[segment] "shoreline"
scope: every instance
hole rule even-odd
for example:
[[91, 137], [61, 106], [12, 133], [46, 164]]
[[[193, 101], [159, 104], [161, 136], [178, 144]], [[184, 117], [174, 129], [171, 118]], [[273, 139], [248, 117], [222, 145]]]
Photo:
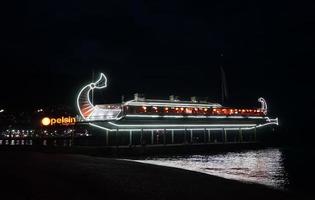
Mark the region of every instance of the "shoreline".
[[45, 153], [31, 152], [6, 152], [0, 151], [1, 160], [0, 164], [2, 188], [1, 196], [11, 199], [100, 199], [109, 197], [119, 199], [176, 199], [180, 198], [185, 199], [203, 199], [207, 198], [216, 199], [236, 198], [249, 199], [296, 199], [292, 193], [274, 189], [263, 185], [242, 182], [177, 168], [161, 166], [117, 159], [91, 156], [76, 154]]

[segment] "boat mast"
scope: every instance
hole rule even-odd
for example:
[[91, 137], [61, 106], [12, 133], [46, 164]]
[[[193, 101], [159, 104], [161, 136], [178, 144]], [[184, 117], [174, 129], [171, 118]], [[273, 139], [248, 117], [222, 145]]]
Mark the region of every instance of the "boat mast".
[[[94, 90], [92, 90], [92, 95], [91, 102], [94, 106]], [[92, 69], [92, 84], [94, 81], [94, 69]]]
[[[228, 97], [228, 93], [226, 79], [225, 73], [223, 68], [221, 64], [220, 66], [221, 78], [221, 102], [223, 106], [224, 103], [224, 99], [225, 101]], [[223, 53], [222, 52], [220, 56], [223, 57]]]

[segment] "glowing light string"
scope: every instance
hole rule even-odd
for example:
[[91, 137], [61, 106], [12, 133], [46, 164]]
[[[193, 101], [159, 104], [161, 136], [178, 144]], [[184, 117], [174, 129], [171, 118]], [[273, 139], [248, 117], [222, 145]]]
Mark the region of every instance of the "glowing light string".
[[136, 124], [118, 124], [111, 122], [107, 122], [110, 124], [117, 127], [249, 127], [256, 126], [256, 124]]
[[[93, 105], [90, 99], [90, 92], [96, 89], [102, 89], [107, 87], [107, 77], [101, 72], [99, 79], [95, 82], [90, 83], [86, 85], [79, 91], [76, 102], [79, 112], [84, 121], [87, 121], [91, 126], [108, 131], [115, 131], [144, 130], [217, 130], [249, 130], [270, 125], [278, 125], [278, 118], [272, 119], [265, 116], [197, 116], [157, 115], [150, 115], [130, 114], [122, 115], [122, 106], [138, 106], [142, 105], [167, 107], [171, 106], [192, 107], [190, 106], [213, 107], [221, 107], [221, 104], [201, 104], [181, 103], [159, 102], [136, 102], [132, 100], [120, 105]], [[228, 124], [165, 124], [161, 123], [157, 124], [121, 124], [117, 121], [124, 117], [141, 118], [196, 118], [205, 119], [209, 118], [218, 119], [260, 119], [260, 122], [242, 124], [238, 123]], [[267, 104], [264, 98], [259, 98], [258, 100], [261, 104], [261, 110], [266, 116], [267, 112]], [[101, 125], [95, 123], [100, 121], [105, 123]], [[117, 123], [112, 122], [115, 119]], [[112, 126], [116, 128], [109, 128]]]
[[235, 119], [265, 119], [268, 117], [256, 116], [192, 116], [174, 115], [154, 115], [146, 114], [142, 115], [134, 114], [127, 114], [126, 117], [137, 118], [189, 118], [206, 119], [208, 118], [219, 119], [225, 118], [230, 119], [228, 118]]
[[266, 121], [270, 121], [269, 122], [261, 124], [234, 124], [233, 126], [225, 124], [225, 125], [221, 124], [221, 126], [218, 124], [214, 124], [207, 126], [201, 127], [198, 125], [195, 127], [190, 126], [184, 127], [180, 125], [177, 126], [179, 127], [175, 127], [178, 125], [172, 124], [176, 126], [173, 126], [165, 127], [165, 126], [160, 124], [160, 125], [156, 127], [155, 125], [149, 126], [138, 125], [137, 127], [128, 126], [128, 124], [126, 128], [120, 127], [119, 129], [117, 125], [118, 124], [116, 124], [109, 122], [107, 123], [116, 126], [117, 128], [107, 128], [96, 124], [90, 123], [89, 124], [94, 127], [99, 128], [106, 131], [110, 131], [110, 132], [119, 130], [120, 131], [137, 131], [166, 130], [180, 130], [178, 131], [188, 130], [232, 130], [236, 131], [241, 130], [252, 130], [256, 128], [260, 128], [271, 125], [278, 125], [278, 118], [275, 119], [270, 119]]
[[264, 98], [260, 97], [258, 100], [261, 104], [261, 109], [262, 111], [266, 116], [267, 112], [267, 104]]
[[85, 121], [101, 119], [103, 120], [110, 119], [118, 119], [119, 114], [120, 114], [122, 109], [120, 107], [118, 108], [102, 108], [99, 106], [95, 106], [91, 103], [90, 98], [90, 92], [95, 89], [102, 89], [107, 87], [107, 79], [106, 77], [102, 72], [99, 79], [96, 82], [88, 84], [81, 89], [77, 97], [77, 106], [80, 113], [80, 114]]

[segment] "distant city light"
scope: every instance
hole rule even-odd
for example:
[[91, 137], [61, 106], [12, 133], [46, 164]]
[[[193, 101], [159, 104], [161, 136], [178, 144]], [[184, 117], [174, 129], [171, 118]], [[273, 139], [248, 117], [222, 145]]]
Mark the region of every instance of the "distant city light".
[[2, 109], [1, 108], [0, 113], [4, 112], [4, 109]]
[[50, 119], [47, 117], [46, 117], [41, 120], [43, 121], [41, 121], [44, 126], [46, 126], [50, 124]]

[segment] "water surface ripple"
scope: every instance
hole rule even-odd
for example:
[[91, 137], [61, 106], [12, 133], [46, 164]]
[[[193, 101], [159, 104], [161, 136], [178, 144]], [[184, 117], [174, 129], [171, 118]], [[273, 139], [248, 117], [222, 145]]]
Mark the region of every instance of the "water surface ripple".
[[270, 149], [253, 150], [238, 152], [233, 152], [210, 155], [199, 155], [181, 156], [159, 157], [148, 157], [142, 160], [137, 158], [135, 161], [145, 163], [180, 168], [204, 173], [208, 174], [241, 181], [258, 183], [274, 187], [280, 189], [284, 189], [288, 183], [288, 179], [283, 164], [283, 157], [281, 151], [275, 148]]

